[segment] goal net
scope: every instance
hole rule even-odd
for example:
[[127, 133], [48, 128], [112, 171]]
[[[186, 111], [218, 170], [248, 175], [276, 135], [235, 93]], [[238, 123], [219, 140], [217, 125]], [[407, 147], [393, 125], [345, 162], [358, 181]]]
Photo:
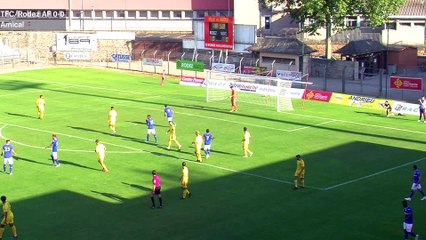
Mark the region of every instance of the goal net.
[[206, 71], [206, 79], [205, 83], [206, 87], [206, 101], [209, 102], [230, 100], [231, 91], [230, 89], [231, 85], [237, 93], [237, 102], [263, 106], [265, 107], [274, 108], [278, 111], [289, 111], [293, 110], [293, 106], [289, 90], [292, 87], [293, 81], [278, 79], [280, 78], [254, 75], [240, 74], [211, 71]]

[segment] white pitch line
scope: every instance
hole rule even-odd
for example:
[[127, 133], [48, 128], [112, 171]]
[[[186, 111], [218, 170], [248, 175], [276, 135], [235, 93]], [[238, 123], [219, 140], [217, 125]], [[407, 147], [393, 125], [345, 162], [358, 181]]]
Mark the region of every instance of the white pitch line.
[[[94, 141], [93, 139], [85, 138], [77, 136], [61, 133], [53, 131], [50, 131], [33, 128], [19, 125], [0, 122], [0, 124], [1, 124], [5, 125], [1, 128], [3, 129], [6, 125], [19, 128], [35, 131], [49, 133], [55, 133], [55, 134], [73, 138], [89, 141]], [[118, 147], [127, 149], [131, 150], [135, 152], [142, 153], [150, 153], [150, 152], [143, 150], [135, 148], [122, 145], [119, 145], [103, 141], [102, 142], [108, 145]], [[111, 152], [113, 151], [108, 151]]]
[[293, 132], [303, 130], [309, 128], [315, 127], [316, 126], [325, 125], [331, 123], [336, 122], [336, 120], [331, 120], [329, 121], [323, 122], [316, 124], [311, 125], [313, 126], [308, 126], [294, 129], [292, 130], [288, 130], [288, 132]]
[[426, 132], [412, 130], [404, 129], [397, 128], [371, 124], [356, 122], [344, 120], [330, 118], [313, 115], [299, 114], [298, 113], [282, 112], [282, 113], [290, 115], [300, 116], [304, 117], [315, 118], [320, 119], [333, 121], [337, 122], [346, 123], [350, 124], [363, 126], [367, 127], [380, 128], [388, 130], [393, 130], [403, 132], [419, 134], [426, 135]]
[[[243, 175], [259, 178], [271, 181], [291, 185], [295, 183], [287, 181], [282, 180], [255, 174], [236, 170], [231, 169], [210, 164], [206, 163], [199, 163], [191, 161], [187, 161], [192, 163], [206, 166], [231, 172]], [[7, 126], [11, 126], [30, 130], [42, 132], [52, 133], [52, 131], [48, 131], [27, 127], [13, 124], [9, 124], [0, 122], [0, 124], [4, 124], [0, 129], [0, 138], [6, 139], [2, 134], [2, 130]], [[146, 153], [155, 154], [152, 152], [138, 149], [137, 148], [138, 152], [119, 152], [107, 151], [110, 153]], [[71, 135], [59, 133], [56, 134], [75, 138], [84, 140], [88, 140], [92, 141], [92, 139], [89, 139]], [[16, 143], [28, 147], [36, 148], [41, 149], [45, 149], [44, 147], [34, 146], [21, 143], [14, 141]], [[81, 152], [92, 152], [94, 151], [82, 150], [68, 150], [68, 151]], [[118, 145], [103, 142], [109, 145], [117, 146], [118, 147], [129, 148], [129, 147]], [[324, 190], [320, 188], [309, 186], [305, 187], [317, 190]], [[176, 158], [171, 158], [180, 161], [183, 159]], [[67, 151], [66, 149], [61, 149], [61, 151]], [[134, 149], [133, 147], [129, 149]]]
[[[235, 173], [248, 176], [259, 178], [272, 181], [289, 185], [294, 185], [294, 182], [287, 181], [278, 179], [255, 174], [247, 172], [244, 172], [227, 168], [214, 165], [206, 163], [202, 163], [190, 161], [188, 161], [188, 162], [201, 165], [204, 165], [219, 169]], [[308, 188], [318, 190], [323, 190], [325, 189], [311, 186], [306, 186], [305, 184], [305, 188]], [[180, 160], [182, 159], [177, 159]]]
[[355, 183], [366, 179], [380, 175], [394, 170], [399, 168], [408, 166], [418, 162], [422, 161], [426, 159], [426, 157], [419, 159], [406, 163], [390, 168], [374, 173], [366, 176], [355, 179], [338, 184], [328, 187], [322, 189], [326, 191], [330, 190], [343, 186], [353, 183]]
[[[47, 148], [45, 147], [36, 146], [23, 143], [16, 141], [12, 141], [15, 143], [19, 145], [31, 148], [38, 149], [47, 150]], [[108, 151], [108, 153], [117, 154], [137, 154], [142, 152], [140, 151]], [[85, 150], [67, 149], [62, 149], [61, 147], [61, 152], [79, 152], [92, 153], [95, 151], [91, 150]], [[0, 128], [0, 138], [1, 138], [5, 140], [9, 138], [4, 137], [3, 133], [2, 132], [3, 130], [8, 124], [4, 125]]]
[[[219, 121], [232, 123], [237, 124], [242, 124], [246, 126], [251, 126], [255, 127], [262, 128], [279, 131], [286, 132], [290, 132], [294, 130], [281, 129], [272, 127], [271, 127], [259, 125], [258, 124], [244, 123], [237, 121], [228, 120], [226, 119], [213, 117], [205, 116], [198, 114], [193, 114], [184, 112], [180, 112], [174, 111], [177, 113], [182, 114], [180, 115], [195, 116], [201, 118], [210, 119]], [[124, 106], [128, 107], [139, 108], [139, 107], [127, 105], [125, 104], [118, 104], [118, 102], [114, 105], [120, 106]], [[158, 110], [158, 108], [146, 107], [140, 107], [142, 108], [152, 110]], [[126, 102], [130, 102], [128, 101], [123, 101]]]

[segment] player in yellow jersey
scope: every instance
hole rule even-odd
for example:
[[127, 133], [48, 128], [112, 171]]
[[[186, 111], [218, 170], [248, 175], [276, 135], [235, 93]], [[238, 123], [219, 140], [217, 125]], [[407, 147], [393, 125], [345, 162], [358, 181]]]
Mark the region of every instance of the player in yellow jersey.
[[36, 107], [38, 112], [38, 117], [39, 119], [43, 119], [44, 117], [45, 105], [46, 103], [44, 98], [43, 95], [40, 95], [38, 99], [37, 97], [36, 103]]
[[180, 179], [182, 190], [183, 190], [181, 199], [186, 199], [187, 197], [191, 197], [191, 194], [189, 190], [188, 189], [189, 171], [187, 167], [186, 166], [186, 162], [182, 162], [182, 175]]
[[0, 198], [3, 204], [3, 215], [0, 227], [0, 240], [1, 240], [3, 235], [4, 231], [6, 225], [9, 225], [12, 231], [13, 238], [11, 239], [17, 239], [17, 234], [16, 227], [14, 224], [14, 217], [13, 212], [12, 212], [10, 203], [6, 201], [6, 196], [1, 196], [1, 198]]
[[197, 130], [195, 133], [196, 137], [194, 142], [192, 142], [192, 145], [195, 145], [195, 152], [194, 152], [196, 156], [196, 161], [198, 162], [202, 162], [201, 152], [201, 148], [203, 140], [202, 136], [201, 136], [199, 131]]
[[111, 106], [108, 116], [108, 125], [111, 130], [112, 130], [112, 134], [115, 135], [116, 133], [116, 125], [117, 115], [118, 115], [116, 111], [113, 106]]
[[305, 166], [304, 160], [303, 160], [299, 154], [295, 156], [297, 157], [296, 158], [297, 166], [294, 176], [294, 189], [297, 190], [298, 188], [298, 180], [300, 179], [301, 188], [304, 188], [305, 185], [304, 184]]
[[96, 152], [98, 157], [98, 161], [102, 168], [102, 171], [107, 174], [108, 170], [105, 164], [104, 163], [105, 155], [106, 151], [106, 147], [97, 139], [98, 140], [95, 140], [96, 145], [95, 152]]
[[171, 121], [169, 121], [169, 131], [168, 129], [169, 136], [169, 140], [168, 144], [167, 149], [170, 149], [172, 142], [175, 142], [177, 144], [179, 152], [181, 150], [182, 146], [177, 140], [176, 137], [176, 125]]
[[249, 145], [251, 136], [248, 130], [247, 131], [247, 127], [243, 127], [244, 135], [242, 140], [244, 156], [246, 159], [249, 155], [251, 157], [253, 154], [254, 153], [249, 150]]

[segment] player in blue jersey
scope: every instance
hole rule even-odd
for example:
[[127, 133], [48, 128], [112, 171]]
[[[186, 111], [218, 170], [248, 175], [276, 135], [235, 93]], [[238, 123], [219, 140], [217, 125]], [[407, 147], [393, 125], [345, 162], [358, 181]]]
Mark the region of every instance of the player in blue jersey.
[[9, 175], [12, 175], [13, 173], [13, 156], [16, 155], [12, 145], [11, 144], [11, 140], [7, 139], [5, 144], [3, 145], [2, 150], [2, 154], [1, 154], [4, 158], [3, 169], [3, 173], [6, 173], [6, 165], [9, 164]]
[[210, 154], [211, 146], [211, 142], [214, 138], [212, 134], [210, 133], [209, 129], [206, 129], [206, 131], [204, 135], [203, 136], [204, 148], [204, 152], [206, 156], [206, 161], [209, 158]]
[[417, 240], [419, 239], [419, 235], [414, 233], [412, 230], [413, 228], [413, 212], [410, 206], [408, 206], [408, 204], [406, 200], [403, 200], [402, 203], [404, 210], [404, 219], [403, 223], [404, 235], [404, 239], [407, 240], [409, 235], [415, 238], [415, 240]]
[[154, 125], [154, 121], [150, 114], [147, 115], [146, 123], [147, 127], [147, 131], [146, 142], [149, 142], [150, 136], [152, 134], [154, 138], [156, 144], [158, 142], [156, 133]]
[[58, 158], [58, 139], [56, 135], [57, 134], [52, 134], [52, 142], [47, 146], [45, 147], [47, 148], [51, 147], [51, 155], [50, 155], [52, 160], [52, 164], [57, 167], [61, 166], [60, 165]]
[[419, 169], [418, 170], [417, 165], [413, 165], [413, 183], [411, 189], [410, 196], [404, 199], [410, 202], [415, 192], [417, 190], [418, 190], [422, 196], [421, 200], [426, 200], [426, 198], [425, 194], [422, 190], [421, 183], [420, 185], [421, 177], [421, 173]]
[[173, 117], [174, 113], [172, 109], [167, 105], [164, 105], [164, 116], [168, 117], [167, 118], [167, 121], [169, 122], [173, 122], [171, 123], [175, 124], [173, 121]]

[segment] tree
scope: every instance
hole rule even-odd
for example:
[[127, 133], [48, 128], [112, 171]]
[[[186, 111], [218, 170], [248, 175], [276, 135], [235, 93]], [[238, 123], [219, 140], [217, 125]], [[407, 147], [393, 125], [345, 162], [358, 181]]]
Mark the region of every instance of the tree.
[[302, 27], [301, 32], [312, 34], [316, 34], [318, 29], [326, 27], [326, 58], [331, 59], [331, 35], [333, 30], [344, 30], [344, 21], [345, 17], [363, 14], [369, 21], [369, 25], [372, 27], [377, 27], [382, 25], [387, 21], [389, 16], [398, 12], [399, 8], [404, 4], [406, 0], [267, 0], [271, 4], [286, 4], [285, 11], [289, 12], [293, 20], [303, 24], [306, 20], [310, 20], [312, 23]]

